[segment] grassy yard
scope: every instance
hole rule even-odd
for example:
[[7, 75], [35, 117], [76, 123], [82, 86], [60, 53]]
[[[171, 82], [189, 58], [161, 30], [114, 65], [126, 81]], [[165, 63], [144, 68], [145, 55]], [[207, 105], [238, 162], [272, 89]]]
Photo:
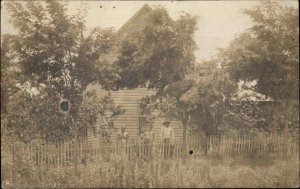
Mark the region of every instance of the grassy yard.
[[86, 166], [80, 165], [79, 170], [79, 175], [75, 176], [73, 173], [73, 167], [53, 168], [39, 168], [32, 166], [18, 166], [18, 172], [13, 187], [8, 179], [2, 177], [2, 187], [7, 188], [31, 188], [35, 187], [52, 188], [85, 188], [89, 187], [94, 188], [103, 188], [112, 187], [125, 188], [130, 187], [143, 188], [160, 187], [158, 188], [171, 187], [177, 188], [180, 187], [299, 187], [299, 157], [294, 157], [287, 162], [279, 159], [262, 158], [258, 159], [220, 159], [196, 158], [187, 160], [187, 164], [183, 165], [180, 160], [165, 162], [154, 161], [150, 163], [139, 160], [135, 162], [123, 162], [117, 159], [112, 159], [108, 162], [89, 163]]

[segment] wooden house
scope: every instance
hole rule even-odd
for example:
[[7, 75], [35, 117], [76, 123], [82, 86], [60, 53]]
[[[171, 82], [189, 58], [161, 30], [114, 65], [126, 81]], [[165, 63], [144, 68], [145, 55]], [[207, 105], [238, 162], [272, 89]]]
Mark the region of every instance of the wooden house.
[[[141, 134], [144, 130], [146, 126], [145, 123], [145, 118], [147, 117], [147, 113], [143, 113], [140, 108], [140, 104], [139, 100], [145, 96], [153, 94], [155, 91], [144, 88], [138, 88], [130, 90], [126, 90], [112, 91], [108, 92], [101, 89], [101, 86], [97, 85], [94, 85], [89, 87], [92, 88], [97, 89], [97, 93], [99, 96], [108, 94], [109, 92], [116, 105], [120, 105], [126, 110], [125, 114], [121, 115], [114, 123], [115, 130], [112, 134], [111, 139], [112, 143], [116, 143], [117, 133], [120, 132], [120, 127], [125, 126], [127, 131], [129, 135], [129, 140], [139, 139]], [[138, 30], [144, 27], [147, 23], [147, 16], [151, 13], [152, 9], [149, 5], [145, 4], [142, 8], [131, 17], [116, 33], [116, 41], [120, 42], [133, 32]], [[97, 147], [100, 143], [101, 137], [97, 130], [99, 127], [101, 120], [101, 118], [95, 130], [88, 130], [87, 134], [88, 142], [88, 146]], [[176, 142], [182, 142], [182, 127], [175, 121], [171, 121], [170, 126], [173, 128]], [[159, 140], [164, 118], [159, 119], [155, 120], [152, 126], [154, 132], [155, 140]], [[108, 55], [104, 57], [107, 61], [112, 62], [116, 60], [118, 55], [118, 43], [116, 43], [114, 50]]]

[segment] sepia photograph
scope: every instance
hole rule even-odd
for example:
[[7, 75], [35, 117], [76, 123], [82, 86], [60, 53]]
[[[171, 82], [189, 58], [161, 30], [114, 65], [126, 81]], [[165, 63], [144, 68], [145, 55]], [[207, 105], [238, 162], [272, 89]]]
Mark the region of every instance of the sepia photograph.
[[299, 2], [295, 0], [263, 0], [143, 1], [53, 0], [3, 0], [1, 4], [1, 187], [6, 189], [23, 188], [296, 188], [300, 187], [299, 134]]

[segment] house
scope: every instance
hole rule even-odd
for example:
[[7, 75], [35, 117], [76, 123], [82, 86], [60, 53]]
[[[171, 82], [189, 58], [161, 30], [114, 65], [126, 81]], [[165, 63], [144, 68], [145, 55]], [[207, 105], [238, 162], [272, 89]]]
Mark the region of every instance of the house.
[[[114, 125], [115, 129], [112, 134], [111, 139], [112, 143], [116, 143], [117, 134], [120, 130], [120, 126], [125, 126], [127, 131], [129, 135], [129, 139], [136, 139], [140, 138], [140, 135], [144, 130], [146, 126], [145, 122], [145, 118], [148, 116], [146, 112], [141, 111], [140, 105], [140, 99], [155, 92], [146, 88], [138, 88], [130, 90], [107, 91], [102, 90], [100, 85], [94, 85], [89, 87], [96, 89], [99, 96], [104, 95], [109, 93], [113, 99], [116, 105], [120, 105], [127, 111], [122, 115], [115, 120]], [[147, 16], [151, 13], [152, 9], [149, 5], [145, 4], [142, 8], [131, 17], [117, 32], [115, 36], [117, 42], [122, 41], [127, 36], [140, 29], [147, 24]], [[100, 143], [101, 137], [99, 133], [94, 130], [88, 130], [87, 134], [88, 142], [88, 146], [97, 147]], [[173, 127], [174, 132], [177, 143], [182, 141], [183, 129], [177, 121], [171, 121], [170, 126]], [[163, 124], [163, 118], [155, 120], [152, 126], [154, 132], [155, 140], [157, 140], [160, 138], [160, 134]], [[118, 46], [118, 42], [113, 51], [108, 55], [104, 57], [107, 61], [112, 62], [117, 59]], [[101, 120], [98, 123], [98, 130], [100, 125]]]

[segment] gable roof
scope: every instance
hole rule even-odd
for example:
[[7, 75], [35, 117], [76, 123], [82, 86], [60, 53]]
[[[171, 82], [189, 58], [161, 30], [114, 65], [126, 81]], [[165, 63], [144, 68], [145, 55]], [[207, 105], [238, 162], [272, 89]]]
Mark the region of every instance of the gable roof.
[[152, 9], [148, 4], [144, 4], [142, 8], [137, 11], [121, 28], [116, 32], [116, 37], [117, 39], [121, 37], [123, 35], [128, 32], [129, 28], [141, 17], [148, 14], [152, 11]]
[[120, 47], [118, 44], [124, 39], [125, 39], [126, 35], [129, 35], [138, 30], [143, 28], [144, 25], [147, 24], [146, 20], [144, 20], [148, 17], [146, 16], [153, 11], [151, 7], [147, 4], [145, 4], [125, 23], [114, 35], [114, 46], [108, 54], [102, 56], [101, 58], [106, 61], [107, 65], [109, 65], [113, 62], [117, 60], [117, 57], [119, 52], [118, 51]]

